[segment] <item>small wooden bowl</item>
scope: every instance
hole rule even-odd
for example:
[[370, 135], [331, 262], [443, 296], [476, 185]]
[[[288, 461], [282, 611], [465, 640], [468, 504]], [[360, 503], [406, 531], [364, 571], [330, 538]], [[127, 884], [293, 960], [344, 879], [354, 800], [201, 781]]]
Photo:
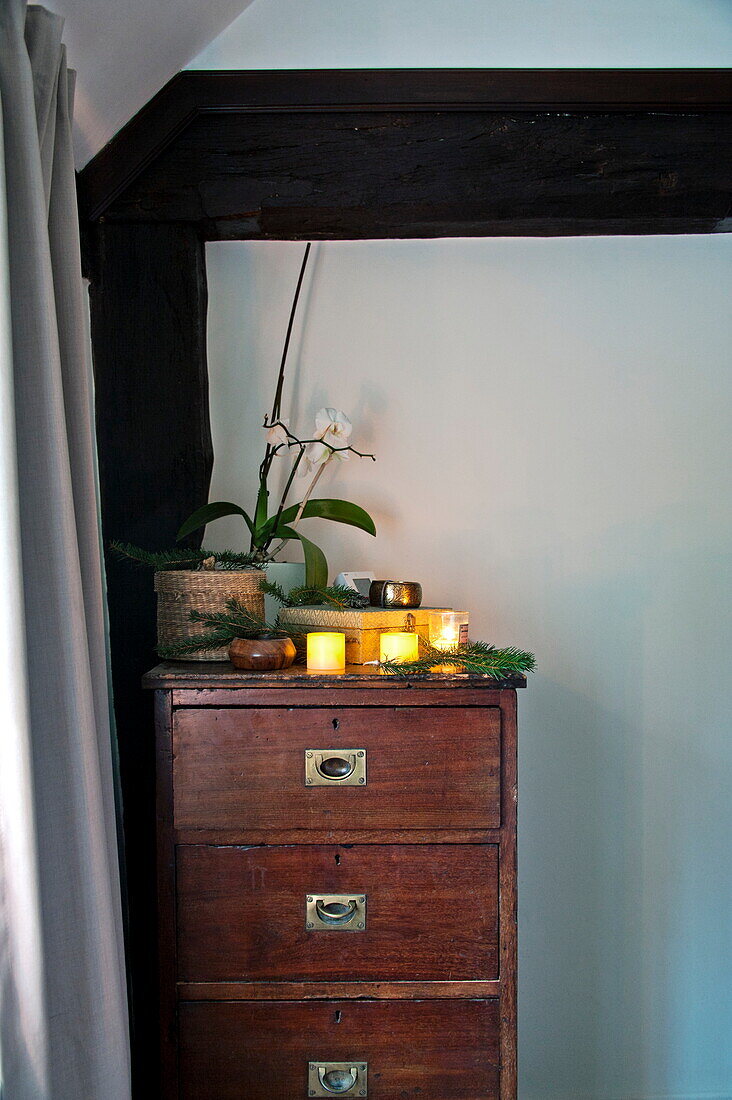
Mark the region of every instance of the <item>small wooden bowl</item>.
[[236, 668], [253, 671], [264, 671], [290, 668], [296, 656], [296, 648], [290, 636], [265, 635], [250, 639], [235, 638], [231, 643], [228, 650], [229, 659]]

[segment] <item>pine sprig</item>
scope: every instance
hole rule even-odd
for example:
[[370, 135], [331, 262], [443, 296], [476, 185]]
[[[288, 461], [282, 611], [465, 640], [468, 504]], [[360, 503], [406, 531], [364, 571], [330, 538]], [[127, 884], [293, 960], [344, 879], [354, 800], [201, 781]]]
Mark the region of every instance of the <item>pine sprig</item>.
[[356, 608], [361, 608], [368, 605], [368, 599], [352, 588], [341, 585], [336, 585], [324, 587], [317, 587], [305, 585], [295, 587], [286, 594], [281, 586], [263, 579], [260, 583], [260, 588], [263, 593], [272, 597], [283, 606], [288, 608], [328, 604], [339, 609]]
[[451, 671], [490, 677], [498, 680], [535, 671], [536, 664], [534, 655], [514, 647], [498, 648], [482, 641], [470, 642], [452, 647], [437, 648], [421, 639], [421, 654], [418, 660], [407, 662], [384, 661], [378, 666], [387, 674], [404, 677], [419, 675], [441, 670], [446, 667]]
[[270, 582], [265, 578], [260, 581], [260, 591], [265, 595], [269, 596], [279, 603], [283, 606], [287, 606], [287, 596], [282, 586], [274, 582]]
[[208, 557], [213, 556], [216, 562], [216, 568], [222, 570], [228, 570], [233, 571], [245, 568], [249, 568], [264, 569], [263, 563], [255, 560], [255, 556], [251, 553], [244, 553], [226, 549], [219, 551], [204, 551]]
[[198, 635], [191, 636], [184, 641], [164, 646], [160, 644], [157, 648], [158, 655], [164, 659], [176, 659], [183, 658], [187, 655], [194, 652], [212, 652], [219, 649], [228, 647], [233, 639], [228, 631], [209, 631]]
[[216, 612], [202, 612], [194, 609], [190, 611], [189, 616], [191, 622], [208, 625], [213, 630], [228, 631], [231, 640], [236, 637], [255, 637], [263, 633], [277, 633], [277, 628], [271, 626], [258, 616], [254, 615], [251, 611], [235, 598], [228, 598], [225, 603], [226, 611]]
[[226, 647], [236, 638], [256, 638], [265, 635], [275, 637], [287, 636], [284, 632], [268, 624], [233, 597], [226, 601], [226, 610], [219, 612], [203, 612], [193, 609], [189, 614], [190, 621], [209, 628], [199, 634], [175, 644], [158, 648], [159, 655], [166, 658], [180, 657], [197, 650], [214, 650]]
[[204, 559], [199, 551], [178, 547], [171, 550], [157, 551], [148, 551], [132, 544], [115, 541], [110, 544], [110, 549], [117, 558], [129, 560], [137, 566], [153, 568], [157, 571], [178, 570], [196, 568]]
[[114, 540], [110, 545], [110, 549], [118, 558], [131, 561], [135, 565], [157, 571], [201, 570], [204, 562], [213, 562], [214, 569], [223, 570], [237, 570], [247, 568], [261, 568], [251, 553], [239, 553], [231, 550], [215, 551], [205, 549], [185, 548], [177, 547], [169, 550], [157, 551], [149, 551], [135, 545]]

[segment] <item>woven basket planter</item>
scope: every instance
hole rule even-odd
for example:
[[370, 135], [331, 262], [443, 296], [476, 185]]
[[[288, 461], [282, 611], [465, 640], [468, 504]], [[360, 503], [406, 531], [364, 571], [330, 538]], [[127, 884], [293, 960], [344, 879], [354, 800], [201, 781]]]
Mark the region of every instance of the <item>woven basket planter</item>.
[[[260, 619], [264, 619], [264, 598], [259, 586], [265, 575], [263, 571], [256, 569], [240, 570], [180, 570], [156, 572], [154, 580], [157, 597], [157, 639], [159, 647], [177, 644], [205, 631], [204, 624], [190, 622], [189, 611], [212, 612], [225, 611], [226, 600], [234, 598]], [[228, 661], [228, 651], [226, 647], [213, 651], [194, 651], [179, 659], [198, 661]]]

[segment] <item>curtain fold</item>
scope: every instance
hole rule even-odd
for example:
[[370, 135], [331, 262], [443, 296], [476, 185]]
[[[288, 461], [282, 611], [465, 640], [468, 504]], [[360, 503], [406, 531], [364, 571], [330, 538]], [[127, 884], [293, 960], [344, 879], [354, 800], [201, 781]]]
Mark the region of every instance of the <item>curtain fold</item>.
[[26, 7], [24, 0], [2, 0], [0, 7], [0, 108], [2, 112], [0, 167], [0, 571], [4, 583], [0, 607], [0, 876], [0, 1054], [3, 1100], [124, 1100], [130, 1096], [126, 997], [107, 683], [103, 576], [97, 512], [92, 381], [86, 333], [71, 138], [73, 84], [61, 38], [63, 20], [40, 7]]

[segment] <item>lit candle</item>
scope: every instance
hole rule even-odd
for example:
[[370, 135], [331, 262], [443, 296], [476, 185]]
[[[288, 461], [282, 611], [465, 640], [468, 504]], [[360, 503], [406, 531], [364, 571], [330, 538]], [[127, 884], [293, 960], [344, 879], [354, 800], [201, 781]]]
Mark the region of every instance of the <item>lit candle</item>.
[[414, 632], [386, 632], [380, 634], [380, 661], [392, 660], [396, 662], [411, 661], [417, 660], [419, 655], [418, 644], [418, 635]]
[[345, 671], [345, 634], [340, 632], [312, 632], [307, 634], [307, 670], [312, 671]]
[[430, 615], [429, 623], [430, 641], [434, 648], [445, 650], [468, 642], [469, 616], [467, 612], [450, 612], [432, 611]]

